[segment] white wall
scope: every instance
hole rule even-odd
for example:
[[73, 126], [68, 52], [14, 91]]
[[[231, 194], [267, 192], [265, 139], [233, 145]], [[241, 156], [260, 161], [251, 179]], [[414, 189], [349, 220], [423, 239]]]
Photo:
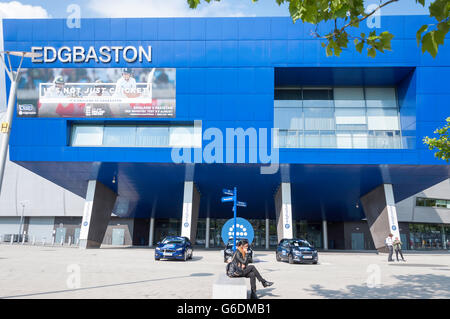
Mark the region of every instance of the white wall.
[[398, 218], [400, 222], [434, 223], [443, 223], [450, 224], [450, 209], [441, 208], [421, 207], [416, 207], [416, 198], [419, 197], [450, 200], [450, 179], [448, 179], [412, 196], [400, 202], [396, 203], [397, 212]]

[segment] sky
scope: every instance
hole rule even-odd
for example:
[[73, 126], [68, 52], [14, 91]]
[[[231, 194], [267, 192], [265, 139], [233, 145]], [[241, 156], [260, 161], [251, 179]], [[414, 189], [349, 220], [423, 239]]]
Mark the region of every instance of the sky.
[[[69, 6], [74, 4], [79, 6], [82, 18], [146, 17], [208, 17], [277, 16], [289, 16], [288, 5], [278, 6], [274, 0], [260, 0], [254, 3], [250, 0], [222, 0], [218, 2], [214, 1], [210, 4], [204, 3], [194, 10], [189, 8], [186, 0], [23, 0], [19, 1], [0, 1], [0, 18], [65, 18], [70, 14], [66, 12]], [[381, 15], [408, 15], [427, 14], [428, 9], [416, 4], [416, 0], [401, 0], [382, 8]], [[372, 3], [378, 3], [380, 0], [367, 0], [366, 6]]]

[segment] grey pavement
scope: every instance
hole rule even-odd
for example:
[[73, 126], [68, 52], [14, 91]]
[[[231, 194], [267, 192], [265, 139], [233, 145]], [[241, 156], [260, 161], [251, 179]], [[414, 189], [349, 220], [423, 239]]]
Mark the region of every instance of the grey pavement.
[[[75, 248], [10, 245], [2, 244], [0, 248], [0, 298], [167, 298], [206, 299], [211, 298], [213, 283], [217, 275], [225, 270], [221, 250], [195, 250], [193, 261], [154, 261], [154, 249], [127, 247], [123, 248], [111, 247], [93, 250], [80, 250]], [[386, 254], [350, 252], [320, 252], [318, 265], [289, 264], [276, 262], [274, 251], [256, 251], [254, 264], [265, 278], [276, 283], [272, 287], [264, 289], [258, 282], [259, 296], [264, 299], [269, 298], [450, 298], [450, 252], [420, 253], [404, 253], [407, 262], [388, 263]], [[250, 290], [249, 280], [247, 284]]]

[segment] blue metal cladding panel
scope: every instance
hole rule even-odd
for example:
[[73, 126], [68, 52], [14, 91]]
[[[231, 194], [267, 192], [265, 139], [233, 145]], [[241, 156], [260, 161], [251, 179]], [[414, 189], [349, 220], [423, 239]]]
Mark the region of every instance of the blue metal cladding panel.
[[[55, 63], [38, 67], [177, 67], [177, 117], [171, 121], [185, 121], [202, 120], [203, 128], [216, 127], [225, 132], [226, 127], [261, 128], [271, 128], [273, 124], [273, 93], [276, 70], [289, 68], [298, 73], [303, 68], [317, 68], [308, 77], [312, 84], [324, 82], [320, 70], [344, 69], [340, 76], [334, 80], [334, 84], [360, 82], [359, 72], [367, 71], [363, 78], [374, 83], [388, 78], [371, 68], [390, 70], [394, 72], [388, 81], [394, 81], [398, 87], [403, 135], [413, 135], [415, 141], [404, 150], [354, 150], [312, 149], [280, 150], [281, 163], [352, 164], [444, 164], [434, 158], [421, 141], [424, 136], [431, 135], [435, 128], [444, 124], [444, 118], [448, 116], [450, 61], [450, 46], [447, 42], [440, 50], [436, 60], [421, 52], [415, 42], [415, 31], [423, 24], [431, 22], [429, 18], [420, 16], [382, 17], [382, 27], [390, 30], [395, 36], [392, 42], [393, 50], [373, 59], [356, 52], [350, 44], [340, 57], [327, 57], [319, 41], [310, 35], [315, 26], [298, 22], [293, 24], [289, 18], [210, 18], [112, 19], [82, 19], [80, 29], [69, 29], [63, 19], [29, 20], [4, 20], [5, 49], [29, 50], [31, 46], [94, 46], [98, 48], [104, 45], [151, 45], [153, 49], [153, 59], [151, 63], [131, 64], [113, 62], [108, 65]], [[139, 162], [151, 161], [157, 163], [171, 162], [170, 149], [110, 149], [106, 152], [100, 148], [79, 149], [68, 147], [67, 119], [15, 119], [11, 141], [11, 159], [18, 161], [87, 161], [94, 160], [112, 162], [118, 161]], [[400, 67], [415, 70], [401, 78], [394, 76]], [[372, 30], [363, 23], [361, 31], [368, 33]], [[23, 67], [36, 67], [30, 61], [26, 61]], [[325, 32], [328, 26], [321, 26], [318, 32]], [[345, 72], [346, 68], [352, 68], [355, 72]]]

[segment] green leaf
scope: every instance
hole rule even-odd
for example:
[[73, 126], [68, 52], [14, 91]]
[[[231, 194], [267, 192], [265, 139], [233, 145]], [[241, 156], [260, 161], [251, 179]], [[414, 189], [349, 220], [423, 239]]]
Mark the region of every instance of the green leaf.
[[422, 33], [426, 31], [428, 29], [428, 25], [423, 25], [417, 32], [416, 34], [417, 44], [419, 47], [422, 35]]
[[370, 47], [372, 48], [368, 48], [368, 56], [374, 58], [375, 58], [376, 54], [376, 51], [374, 47]]
[[438, 48], [437, 44], [434, 38], [434, 31], [431, 31], [424, 36], [422, 40], [422, 53], [426, 52], [424, 51], [428, 52], [435, 58], [437, 54]]

